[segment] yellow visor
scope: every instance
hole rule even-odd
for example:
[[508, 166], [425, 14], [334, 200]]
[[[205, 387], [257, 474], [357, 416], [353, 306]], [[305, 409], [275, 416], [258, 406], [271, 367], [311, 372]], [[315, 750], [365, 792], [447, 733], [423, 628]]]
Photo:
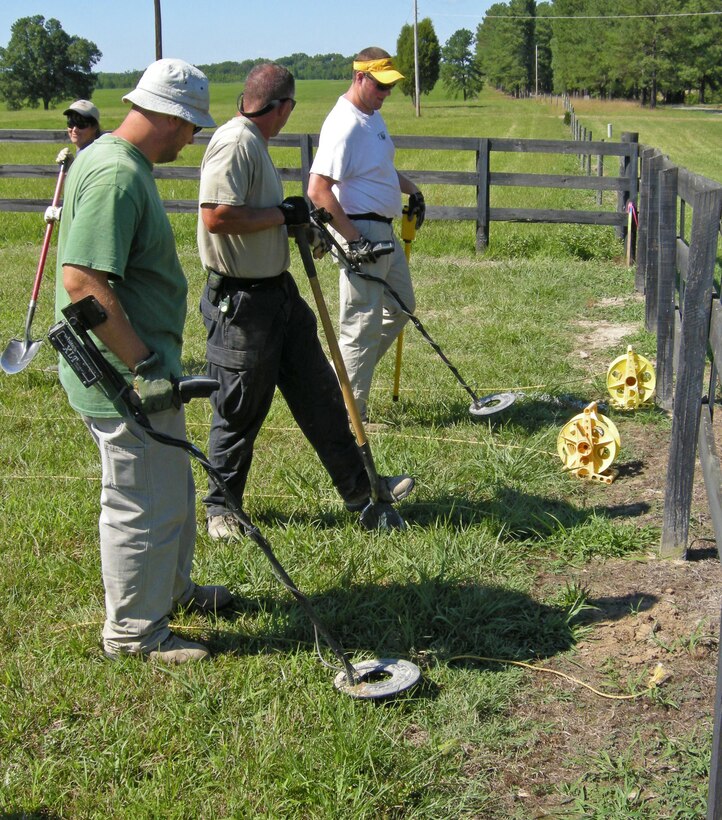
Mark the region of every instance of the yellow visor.
[[361, 71], [370, 74], [374, 79], [383, 84], [390, 84], [395, 83], [404, 78], [404, 75], [399, 72], [395, 67], [391, 58], [382, 58], [382, 59], [363, 61], [354, 61], [353, 68], [356, 71]]

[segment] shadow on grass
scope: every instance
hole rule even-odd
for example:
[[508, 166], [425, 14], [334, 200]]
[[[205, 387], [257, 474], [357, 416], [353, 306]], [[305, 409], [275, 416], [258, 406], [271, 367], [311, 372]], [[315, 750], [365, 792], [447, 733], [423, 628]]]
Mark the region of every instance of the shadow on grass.
[[[592, 517], [601, 517], [611, 519], [638, 517], [648, 512], [651, 506], [645, 502], [611, 505], [607, 507], [597, 506], [581, 509], [561, 499], [531, 494], [506, 486], [500, 486], [492, 499], [474, 500], [458, 495], [441, 495], [427, 501], [406, 500], [396, 507], [407, 524], [428, 528], [440, 525], [457, 531], [484, 523], [503, 533], [504, 540], [520, 540], [544, 538], [561, 528], [566, 530], [581, 525]], [[251, 519], [262, 529], [267, 526], [288, 526], [292, 524], [312, 525], [321, 529], [342, 527], [357, 519], [358, 514], [337, 510], [315, 511], [311, 514], [301, 511], [289, 513], [274, 506], [267, 506], [261, 511], [251, 513]]]
[[[309, 598], [318, 616], [343, 647], [352, 654], [367, 652], [379, 657], [405, 657], [423, 662], [424, 655], [431, 654], [440, 661], [464, 654], [514, 660], [546, 658], [569, 650], [575, 643], [573, 617], [564, 607], [539, 603], [525, 593], [501, 587], [433, 578], [417, 582], [339, 586]], [[289, 597], [280, 594], [278, 598], [246, 599], [237, 602], [236, 610], [218, 620], [213, 646], [214, 651], [239, 655], [269, 652], [293, 644], [314, 642], [312, 625], [302, 608]], [[228, 629], [236, 618], [248, 625], [249, 616], [263, 623], [262, 632], [249, 636]]]

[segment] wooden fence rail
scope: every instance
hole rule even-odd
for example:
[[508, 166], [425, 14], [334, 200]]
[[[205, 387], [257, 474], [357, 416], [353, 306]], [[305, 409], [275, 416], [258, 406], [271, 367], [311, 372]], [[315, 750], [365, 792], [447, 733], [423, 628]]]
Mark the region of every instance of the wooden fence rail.
[[[569, 141], [489, 138], [396, 136], [393, 141], [397, 149], [474, 152], [474, 171], [412, 170], [403, 172], [419, 185], [456, 185], [474, 187], [476, 205], [472, 207], [435, 206], [428, 201], [427, 216], [430, 220], [474, 221], [476, 225], [476, 248], [482, 250], [488, 246], [490, 223], [496, 221], [530, 223], [583, 224], [615, 227], [618, 236], [624, 238], [627, 224], [626, 201], [636, 202], [638, 195], [638, 145], [635, 135], [620, 142]], [[617, 210], [590, 210], [490, 207], [490, 196], [492, 187], [555, 188], [596, 191], [598, 205], [603, 191], [617, 191]], [[493, 153], [582, 155], [585, 159], [586, 173], [577, 175], [495, 172], [490, 169]], [[298, 166], [279, 169], [283, 181], [300, 182], [305, 195], [314, 150], [318, 145], [318, 134], [283, 134], [271, 140], [271, 146], [298, 149], [300, 157]], [[0, 142], [66, 143], [65, 131], [0, 130]], [[57, 175], [57, 165], [0, 165], [0, 178], [48, 177]], [[43, 211], [48, 204], [45, 200], [26, 198], [0, 199], [0, 211]], [[153, 169], [157, 179], [198, 180], [199, 167], [162, 166]], [[196, 212], [196, 200], [165, 200], [168, 212]], [[602, 159], [607, 156], [617, 157], [620, 170], [618, 176], [604, 176]], [[207, 144], [211, 135], [203, 133], [194, 138], [198, 144]], [[596, 155], [599, 173], [591, 175], [591, 157]]]

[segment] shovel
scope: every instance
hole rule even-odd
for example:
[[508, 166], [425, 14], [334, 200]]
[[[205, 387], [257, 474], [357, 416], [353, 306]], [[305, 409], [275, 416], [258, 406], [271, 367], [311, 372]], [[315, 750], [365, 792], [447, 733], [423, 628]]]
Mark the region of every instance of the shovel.
[[357, 443], [369, 480], [371, 492], [370, 502], [361, 512], [360, 519], [362, 525], [366, 530], [381, 529], [405, 529], [405, 522], [397, 511], [389, 503], [378, 500], [379, 478], [355, 398], [318, 279], [314, 261], [306, 233], [306, 226], [293, 226], [295, 237], [314, 297], [347, 409], [356, 438]]
[[[27, 313], [25, 324], [24, 339], [11, 339], [0, 357], [0, 365], [7, 374], [14, 374], [20, 372], [27, 366], [37, 353], [42, 340], [32, 340], [30, 334], [31, 326], [35, 312], [37, 300], [53, 229], [54, 221], [47, 224], [43, 243]], [[65, 153], [58, 154], [60, 169], [52, 202], [52, 207], [57, 207], [60, 200], [65, 175], [73, 157], [67, 148]]]

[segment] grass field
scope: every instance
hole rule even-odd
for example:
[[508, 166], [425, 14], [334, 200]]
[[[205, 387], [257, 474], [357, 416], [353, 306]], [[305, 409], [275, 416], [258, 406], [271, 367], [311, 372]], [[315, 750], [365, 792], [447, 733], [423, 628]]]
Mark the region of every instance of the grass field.
[[[483, 424], [469, 418], [469, 398], [413, 327], [406, 331], [400, 402], [392, 402], [392, 360], [378, 367], [370, 410], [390, 427], [370, 438], [380, 472], [407, 470], [418, 478], [417, 492], [399, 508], [409, 526], [404, 533], [368, 534], [344, 508], [279, 396], [260, 435], [245, 505], [288, 571], [353, 658], [404, 657], [422, 668], [423, 684], [389, 705], [356, 702], [333, 690], [333, 671], [318, 662], [311, 625], [251, 542], [218, 545], [199, 532], [194, 579], [227, 584], [237, 597], [233, 613], [223, 618], [177, 617], [177, 632], [207, 642], [215, 655], [209, 665], [169, 670], [131, 660], [107, 664], [99, 646], [104, 607], [97, 542], [99, 456], [83, 426], [66, 404], [48, 343], [22, 374], [0, 377], [0, 494], [3, 499], [0, 538], [0, 814], [12, 817], [234, 818], [258, 815], [275, 818], [527, 818], [534, 806], [556, 806], [561, 817], [704, 817], [711, 725], [709, 710], [694, 724], [679, 718], [689, 681], [675, 678], [658, 691], [615, 706], [519, 667], [457, 658], [462, 655], [523, 661], [565, 670], [609, 693], [641, 693], [648, 670], [644, 662], [623, 670], [611, 657], [593, 666], [577, 647], [598, 636], [587, 615], [594, 595], [576, 578], [589, 568], [646, 562], [659, 541], [659, 519], [620, 513], [630, 488], [581, 482], [563, 471], [555, 449], [560, 428], [591, 400], [605, 401], [606, 366], [630, 344], [653, 359], [654, 339], [643, 331], [643, 304], [633, 294], [633, 272], [618, 263], [623, 251], [609, 229], [493, 225], [489, 253], [474, 253], [472, 226], [429, 223], [418, 234], [411, 257], [420, 319], [479, 395], [513, 389], [521, 396], [505, 415]], [[383, 108], [392, 133], [568, 138], [561, 107], [536, 100], [514, 101], [489, 91], [468, 105], [432, 94], [416, 120], [410, 102], [394, 94]], [[600, 107], [586, 112], [578, 105], [577, 114], [601, 134], [597, 121], [635, 132], [699, 173], [718, 174], [715, 114], [693, 118], [695, 144], [683, 141], [691, 114]], [[0, 239], [0, 342], [20, 336], [43, 232], [39, 215], [4, 214]], [[187, 372], [203, 372], [204, 340], [197, 305], [202, 287], [193, 216], [172, 217], [190, 291], [184, 357]], [[536, 715], [551, 708], [623, 724], [625, 729], [535, 768], [528, 749], [556, 746], [561, 722]], [[621, 465], [642, 461], [647, 438], [667, 439], [668, 419], [650, 408], [631, 415], [606, 411], [621, 431]], [[315, 131], [345, 83], [303, 82], [289, 131]], [[60, 110], [0, 112], [0, 127], [61, 127]], [[54, 147], [0, 145], [0, 162], [52, 162]], [[52, 324], [52, 250], [33, 328], [38, 337]], [[210, 408], [200, 401], [189, 406], [189, 437], [205, 450]], [[116, 125], [125, 110], [118, 91], [96, 95], [106, 129]], [[219, 123], [231, 116], [239, 88], [214, 86], [212, 111]], [[2, 181], [2, 196], [52, 190], [47, 181]], [[318, 270], [333, 316], [336, 312], [336, 271], [326, 259]], [[408, 169], [457, 160], [406, 153], [398, 161]], [[556, 208], [592, 195], [556, 192]], [[429, 204], [450, 204], [451, 191], [428, 192]], [[197, 468], [198, 523], [202, 522], [203, 472]], [[198, 146], [184, 150], [181, 164], [193, 164], [202, 156]], [[296, 252], [291, 269], [308, 295]], [[651, 775], [643, 760], [665, 760]], [[622, 329], [606, 341], [600, 327]]]

